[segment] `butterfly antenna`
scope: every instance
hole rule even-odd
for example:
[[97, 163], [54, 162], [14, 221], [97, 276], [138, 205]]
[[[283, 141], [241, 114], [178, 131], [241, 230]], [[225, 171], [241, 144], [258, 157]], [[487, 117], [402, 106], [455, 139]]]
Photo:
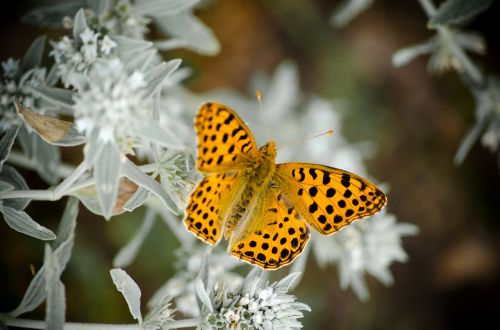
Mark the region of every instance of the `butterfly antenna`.
[[262, 92], [261, 94], [260, 90], [256, 90], [256, 97], [259, 103], [260, 115], [265, 128], [266, 134], [269, 140], [272, 140], [271, 134], [263, 113], [262, 100], [261, 102], [262, 96]]
[[334, 131], [332, 130], [328, 130], [328, 131], [312, 136], [308, 137], [292, 142], [289, 143], [278, 148], [278, 150], [293, 145], [305, 142], [306, 141], [319, 137], [326, 135], [330, 136], [333, 135]]

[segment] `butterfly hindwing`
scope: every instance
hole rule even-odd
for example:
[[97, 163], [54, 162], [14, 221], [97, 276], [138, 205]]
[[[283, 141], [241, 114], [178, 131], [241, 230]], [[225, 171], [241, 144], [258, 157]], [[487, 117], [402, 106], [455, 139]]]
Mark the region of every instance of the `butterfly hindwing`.
[[296, 207], [305, 220], [319, 232], [326, 235], [334, 232], [355, 220], [372, 215], [382, 209], [387, 200], [383, 192], [367, 180], [355, 174], [343, 170], [321, 165], [302, 163], [287, 163], [277, 165], [274, 179], [277, 185], [283, 192], [287, 200]]
[[241, 172], [235, 172], [216, 174], [210, 175], [202, 179], [197, 185], [191, 194], [186, 209], [186, 213], [184, 222], [188, 230], [192, 232], [198, 237], [211, 244], [217, 243], [223, 231], [223, 220], [226, 213], [231, 208], [231, 203], [240, 188], [243, 184], [245, 179]]
[[196, 116], [194, 125], [196, 130], [198, 140], [197, 155], [197, 169], [202, 172], [210, 173], [239, 169], [247, 167], [255, 161], [258, 155], [258, 149], [250, 130], [234, 111], [228, 107], [224, 105], [212, 102], [207, 102], [201, 106]]
[[257, 197], [256, 206], [248, 215], [248, 216], [233, 233], [229, 243], [229, 247], [230, 253], [236, 257], [257, 265], [267, 269], [275, 269], [290, 263], [302, 252], [305, 247], [310, 235], [307, 225], [294, 208], [286, 204], [282, 199], [282, 195], [278, 190], [268, 187]]

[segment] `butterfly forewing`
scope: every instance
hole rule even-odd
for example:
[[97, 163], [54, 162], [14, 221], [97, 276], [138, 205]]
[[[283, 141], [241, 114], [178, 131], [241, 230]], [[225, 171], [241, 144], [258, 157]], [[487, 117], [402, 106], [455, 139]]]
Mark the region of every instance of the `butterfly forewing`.
[[223, 221], [226, 213], [230, 208], [235, 196], [244, 183], [246, 177], [240, 172], [232, 172], [209, 175], [200, 181], [190, 196], [188, 204], [186, 208], [186, 214], [184, 222], [187, 228], [198, 237], [209, 243], [214, 244], [219, 240], [224, 229]]
[[302, 252], [305, 247], [310, 235], [307, 225], [294, 208], [286, 204], [282, 199], [282, 195], [278, 190], [268, 187], [257, 197], [256, 205], [246, 218], [235, 231], [229, 243], [229, 247], [230, 253], [239, 258], [267, 269], [275, 269], [290, 263]]
[[382, 191], [369, 181], [357, 175], [343, 170], [321, 165], [302, 163], [287, 163], [277, 165], [274, 179], [277, 185], [283, 192], [287, 200], [298, 209], [299, 213], [304, 217], [306, 221], [322, 234], [330, 234], [336, 231], [355, 220], [372, 215], [382, 209], [387, 200]]
[[201, 106], [195, 118], [195, 127], [198, 139], [197, 156], [197, 169], [202, 172], [221, 172], [249, 167], [255, 161], [258, 155], [258, 150], [253, 137], [249, 129], [234, 111], [228, 107], [224, 105], [212, 102], [208, 102]]

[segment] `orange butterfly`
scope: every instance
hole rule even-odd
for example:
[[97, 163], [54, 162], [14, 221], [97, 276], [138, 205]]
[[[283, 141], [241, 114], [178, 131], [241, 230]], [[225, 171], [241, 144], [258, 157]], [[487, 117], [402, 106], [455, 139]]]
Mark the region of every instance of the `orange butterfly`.
[[310, 237], [307, 223], [320, 233], [326, 235], [331, 234], [355, 220], [372, 215], [382, 209], [387, 200], [383, 192], [367, 180], [347, 171], [317, 164], [295, 163], [276, 164], [276, 143], [272, 140], [259, 149], [249, 129], [234, 111], [225, 105], [210, 102], [202, 105], [196, 116], [194, 125], [197, 133], [198, 143], [197, 169], [207, 175], [197, 185], [191, 194], [187, 208], [184, 222], [187, 228], [199, 238], [211, 244], [217, 243], [222, 237], [229, 238], [228, 250], [234, 256], [263, 268], [276, 269], [293, 261], [303, 250]]

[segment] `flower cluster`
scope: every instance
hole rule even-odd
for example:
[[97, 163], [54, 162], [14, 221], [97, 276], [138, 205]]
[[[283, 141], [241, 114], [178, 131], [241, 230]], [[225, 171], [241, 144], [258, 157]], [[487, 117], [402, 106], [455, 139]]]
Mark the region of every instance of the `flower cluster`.
[[369, 273], [385, 285], [392, 284], [393, 278], [389, 268], [395, 261], [402, 262], [407, 261], [408, 257], [402, 246], [402, 237], [417, 234], [418, 229], [415, 225], [406, 223], [397, 223], [394, 215], [383, 212], [365, 221], [359, 221], [347, 227], [331, 237], [317, 235], [313, 241], [312, 247], [318, 263], [322, 266], [334, 263], [338, 265], [341, 287], [345, 289], [351, 287], [360, 299], [366, 300], [369, 295], [364, 277], [365, 273]]
[[147, 110], [150, 105], [149, 100], [145, 98], [143, 89], [145, 85], [143, 74], [138, 71], [128, 74], [120, 60], [114, 59], [108, 61], [96, 62], [95, 66], [83, 79], [83, 84], [79, 82], [79, 91], [75, 96], [75, 123], [79, 131], [83, 132], [88, 136], [97, 133], [101, 141], [115, 141], [123, 143], [131, 143], [130, 139], [134, 130], [130, 131], [136, 122], [147, 118]]
[[[94, 30], [101, 31], [105, 34], [114, 35], [121, 35], [137, 39], [144, 39], [144, 35], [148, 30], [147, 26], [151, 21], [150, 19], [140, 14], [135, 8], [129, 0], [120, 0], [118, 1], [109, 1], [110, 4], [106, 10], [101, 12], [97, 12], [90, 8], [85, 11], [86, 17], [90, 25]], [[73, 19], [69, 16], [65, 16], [63, 19], [63, 26], [68, 29], [72, 28], [74, 24]]]
[[39, 86], [44, 83], [46, 72], [45, 68], [32, 68], [23, 73], [20, 72], [19, 61], [11, 58], [2, 63], [3, 74], [0, 79], [0, 112], [2, 115], [0, 119], [0, 132], [3, 132], [14, 126], [20, 125], [20, 121], [15, 111], [14, 100], [18, 100], [22, 104], [27, 107], [34, 107], [38, 99], [33, 93], [32, 87]]
[[[308, 305], [295, 301], [295, 297], [287, 293], [292, 283], [301, 274], [297, 273], [290, 274], [279, 281], [268, 285], [261, 277], [263, 272], [252, 270], [238, 289], [232, 290], [219, 283], [215, 286], [211, 294], [211, 300], [205, 305], [201, 329], [262, 329], [266, 330], [277, 329], [299, 329], [303, 326], [297, 319], [303, 317], [302, 311], [311, 311]], [[200, 296], [201, 301], [205, 300]]]
[[[154, 305], [158, 303], [160, 297], [165, 296], [172, 297], [175, 302], [177, 309], [184, 314], [195, 317], [199, 317], [199, 310], [192, 307], [196, 305], [196, 295], [195, 280], [204, 265], [203, 261], [207, 258], [206, 251], [206, 245], [202, 244], [189, 244], [189, 247], [184, 246], [176, 251], [176, 256], [178, 261], [176, 264], [176, 275], [169, 279], [155, 294], [149, 303], [150, 305]], [[242, 277], [231, 270], [240, 265], [237, 260], [231, 257], [224, 251], [218, 252], [212, 253], [209, 260], [207, 281], [210, 286], [218, 282], [223, 281], [231, 288], [235, 288], [242, 283]]]
[[52, 42], [53, 50], [49, 53], [54, 59], [56, 63], [59, 75], [65, 87], [73, 86], [78, 83], [78, 78], [89, 71], [98, 58], [107, 57], [117, 44], [106, 35], [102, 36], [91, 29], [87, 28], [75, 38], [64, 36], [59, 42]]

